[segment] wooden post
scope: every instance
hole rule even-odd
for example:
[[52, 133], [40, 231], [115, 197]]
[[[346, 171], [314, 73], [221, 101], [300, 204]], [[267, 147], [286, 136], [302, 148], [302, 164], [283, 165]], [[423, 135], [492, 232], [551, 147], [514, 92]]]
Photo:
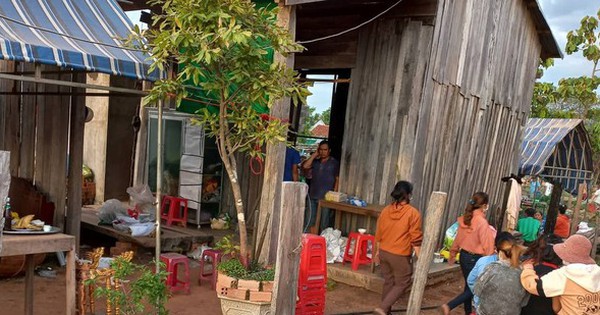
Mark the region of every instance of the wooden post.
[[553, 183], [553, 187], [551, 195], [550, 203], [548, 209], [548, 211], [544, 228], [544, 233], [553, 233], [555, 226], [558, 214], [558, 208], [561, 200], [562, 188], [562, 184], [557, 181]]
[[598, 243], [599, 236], [600, 230], [600, 214], [597, 210], [596, 215], [596, 223], [594, 229], [595, 229], [594, 240], [592, 243], [592, 248], [591, 257], [595, 259], [596, 258]]
[[[272, 264], [275, 260], [277, 253], [278, 228], [279, 220], [279, 207], [281, 196], [281, 185], [283, 178], [284, 165], [286, 148], [284, 143], [267, 144], [264, 170], [265, 170], [262, 190], [259, 217], [258, 231], [262, 231], [265, 225], [267, 226], [267, 233], [265, 238], [263, 247], [259, 254], [259, 261], [266, 264]], [[282, 0], [279, 4], [278, 21], [278, 25], [288, 29], [290, 33], [294, 36], [296, 23], [295, 6], [286, 6]], [[288, 118], [290, 110], [290, 98], [283, 98], [274, 104], [270, 111], [270, 115], [275, 118], [284, 119]], [[293, 68], [294, 62], [294, 54], [290, 54], [287, 58], [277, 53], [274, 58], [276, 62], [286, 64], [289, 68]], [[267, 214], [270, 214], [271, 220], [270, 224], [267, 219]]]
[[302, 225], [304, 214], [306, 196], [308, 192], [308, 187], [305, 183], [295, 182], [283, 182], [282, 189], [281, 207], [278, 230], [279, 232], [278, 246], [271, 312], [273, 314], [289, 315], [294, 314], [296, 305], [300, 258], [302, 233], [303, 226]]
[[424, 229], [423, 233], [424, 237], [420, 254], [416, 263], [414, 276], [407, 311], [407, 315], [415, 315], [420, 314], [421, 305], [424, 291], [427, 280], [428, 274], [437, 242], [441, 231], [441, 225], [445, 206], [447, 198], [447, 193], [443, 192], [434, 191], [431, 195], [428, 206], [424, 223]]
[[[65, 227], [67, 234], [75, 236], [75, 251], [79, 252], [82, 199], [82, 174], [85, 113], [85, 96], [72, 96], [70, 119], [69, 160], [69, 164], [67, 186], [67, 198], [66, 221]], [[79, 73], [73, 75], [73, 81], [78, 82], [85, 82], [86, 75]], [[83, 89], [72, 88], [72, 92], [84, 92]]]
[[570, 234], [571, 235], [573, 235], [577, 230], [578, 225], [580, 221], [580, 212], [582, 201], [583, 195], [585, 191], [586, 187], [586, 184], [582, 183], [583, 184], [579, 184], [578, 190], [578, 194], [576, 203], [575, 207], [573, 211], [573, 217], [571, 221]]
[[495, 222], [495, 226], [496, 230], [501, 231], [506, 230], [507, 222], [506, 210], [508, 202], [510, 195], [511, 186], [511, 182], [512, 181], [508, 180], [505, 185], [504, 194], [502, 202], [502, 206], [499, 210], [501, 213], [501, 220], [498, 221], [500, 222]]

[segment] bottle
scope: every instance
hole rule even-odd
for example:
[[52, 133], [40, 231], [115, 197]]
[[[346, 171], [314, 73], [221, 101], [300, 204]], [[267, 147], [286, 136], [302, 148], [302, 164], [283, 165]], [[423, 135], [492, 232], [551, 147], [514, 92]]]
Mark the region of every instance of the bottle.
[[4, 229], [5, 230], [9, 231], [12, 230], [12, 213], [10, 203], [10, 198], [8, 197], [6, 197], [5, 201], [4, 212], [4, 216], [5, 220]]

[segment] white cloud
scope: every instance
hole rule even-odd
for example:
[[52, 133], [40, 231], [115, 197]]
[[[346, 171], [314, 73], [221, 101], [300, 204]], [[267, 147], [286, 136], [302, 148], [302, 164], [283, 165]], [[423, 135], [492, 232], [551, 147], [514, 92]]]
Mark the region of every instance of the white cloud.
[[[596, 0], [540, 0], [540, 4], [547, 21], [563, 53], [566, 42], [566, 36], [569, 31], [577, 29], [582, 18], [587, 15], [596, 16], [600, 6], [600, 1]], [[593, 64], [587, 60], [579, 53], [569, 55], [565, 55], [563, 59], [555, 59], [555, 66], [545, 71], [541, 81], [552, 82], [558, 82], [561, 78], [572, 77], [577, 77], [585, 75], [591, 75]]]

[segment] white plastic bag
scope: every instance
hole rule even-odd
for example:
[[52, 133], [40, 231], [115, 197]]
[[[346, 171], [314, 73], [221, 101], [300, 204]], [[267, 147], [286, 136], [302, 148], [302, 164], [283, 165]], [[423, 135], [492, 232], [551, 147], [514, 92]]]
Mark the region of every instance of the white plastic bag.
[[127, 188], [127, 192], [130, 196], [133, 203], [135, 207], [145, 213], [153, 213], [155, 199], [149, 186], [145, 184], [141, 184], [131, 187]]

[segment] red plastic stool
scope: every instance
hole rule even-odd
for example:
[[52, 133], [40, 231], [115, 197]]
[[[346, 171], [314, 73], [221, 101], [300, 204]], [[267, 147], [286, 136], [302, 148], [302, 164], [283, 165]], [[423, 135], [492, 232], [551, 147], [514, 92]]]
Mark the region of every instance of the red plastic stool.
[[[343, 258], [343, 264], [347, 261], [352, 262], [352, 270], [358, 270], [360, 264], [371, 264], [372, 259], [367, 257], [368, 244], [370, 241], [374, 249], [375, 243], [375, 238], [373, 235], [356, 233], [357, 232], [353, 232], [349, 234], [349, 235]], [[351, 248], [352, 240], [354, 240], [354, 249], [352, 254], [349, 253]]]
[[[217, 266], [220, 262], [222, 258], [222, 252], [217, 250], [211, 249], [207, 249], [202, 252], [200, 259], [200, 270], [199, 274], [198, 283], [200, 286], [202, 280], [211, 280], [211, 286], [214, 290], [216, 288], [217, 276], [217, 271], [216, 273]], [[212, 265], [212, 269], [209, 273], [205, 272], [205, 264], [207, 263], [207, 259], [211, 259], [208, 263]]]
[[[177, 222], [182, 223], [185, 228], [187, 224], [188, 203], [188, 199], [170, 196], [164, 196], [162, 200], [161, 209], [161, 219], [167, 220], [167, 226], [171, 226], [173, 222]], [[181, 209], [182, 204], [184, 208], [182, 214]], [[166, 210], [167, 203], [168, 201], [168, 207]]]
[[[167, 286], [171, 292], [185, 290], [189, 295], [190, 291], [190, 284], [189, 261], [186, 256], [176, 253], [165, 253], [160, 255], [160, 261], [166, 264], [166, 270], [168, 274], [166, 282]], [[183, 264], [185, 269], [183, 279], [180, 280], [178, 277], [178, 265]]]

